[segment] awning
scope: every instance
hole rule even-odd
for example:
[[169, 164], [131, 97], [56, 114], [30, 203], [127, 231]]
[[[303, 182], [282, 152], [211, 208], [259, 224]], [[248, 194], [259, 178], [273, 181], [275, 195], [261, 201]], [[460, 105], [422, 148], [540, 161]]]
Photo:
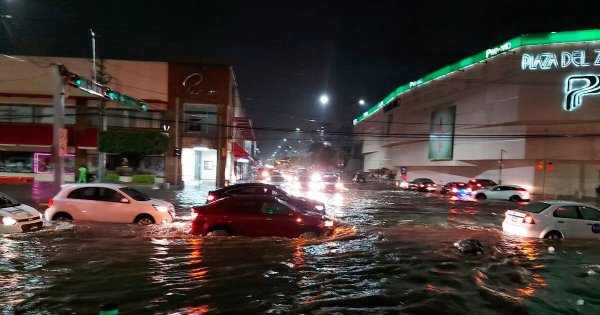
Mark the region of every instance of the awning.
[[233, 153], [236, 158], [245, 158], [250, 156], [250, 154], [246, 151], [238, 144], [234, 142], [233, 143]]
[[244, 117], [234, 117], [234, 126], [238, 134], [237, 136], [242, 139], [252, 141], [256, 141], [255, 136], [253, 131], [252, 122], [250, 118]]

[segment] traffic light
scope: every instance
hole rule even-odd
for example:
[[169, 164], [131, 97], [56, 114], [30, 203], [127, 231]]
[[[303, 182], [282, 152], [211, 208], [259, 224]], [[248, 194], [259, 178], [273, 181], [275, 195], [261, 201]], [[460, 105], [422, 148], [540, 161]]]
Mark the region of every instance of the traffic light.
[[552, 171], [554, 167], [553, 168], [553, 163], [552, 161], [548, 161], [546, 164], [546, 170], [551, 171]]
[[174, 156], [181, 156], [181, 148], [177, 147], [174, 147]]
[[137, 108], [140, 110], [145, 111], [148, 109], [148, 104], [140, 100], [137, 104]]

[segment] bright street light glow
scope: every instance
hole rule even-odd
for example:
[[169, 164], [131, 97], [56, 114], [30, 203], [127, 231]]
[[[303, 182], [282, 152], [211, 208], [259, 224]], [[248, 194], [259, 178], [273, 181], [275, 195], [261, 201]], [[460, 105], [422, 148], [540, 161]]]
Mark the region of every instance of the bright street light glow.
[[329, 100], [329, 97], [325, 94], [324, 94], [320, 96], [319, 101], [324, 105], [328, 104]]
[[362, 99], [361, 98], [358, 102], [360, 106], [361, 105], [362, 106], [366, 104], [366, 102]]
[[296, 128], [296, 131], [300, 131], [300, 128]]
[[285, 142], [288, 140], [285, 138], [282, 140]]

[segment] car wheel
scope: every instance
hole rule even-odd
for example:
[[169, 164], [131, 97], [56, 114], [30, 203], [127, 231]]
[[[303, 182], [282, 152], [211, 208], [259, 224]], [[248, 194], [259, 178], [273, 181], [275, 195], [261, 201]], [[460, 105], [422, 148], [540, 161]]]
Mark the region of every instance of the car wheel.
[[135, 224], [142, 225], [150, 225], [155, 223], [154, 219], [149, 215], [143, 214], [142, 215], [138, 215], [134, 221]]
[[544, 237], [544, 239], [552, 240], [556, 240], [561, 239], [563, 238], [561, 233], [557, 231], [549, 231]]
[[317, 238], [319, 235], [319, 233], [315, 231], [308, 231], [310, 232], [305, 232], [300, 235], [300, 238], [306, 239]]
[[515, 195], [512, 196], [508, 199], [511, 201], [518, 202], [523, 200], [519, 197], [520, 196]]
[[228, 228], [223, 226], [217, 226], [210, 229], [209, 230], [207, 234], [207, 236], [229, 236], [233, 235], [232, 231]]
[[477, 199], [484, 200], [482, 199], [487, 199], [487, 196], [485, 194], [481, 193], [478, 194], [474, 197]]
[[58, 212], [60, 213], [56, 213], [53, 217], [52, 220], [66, 222], [72, 221], [73, 219], [71, 215], [67, 213], [63, 212]]

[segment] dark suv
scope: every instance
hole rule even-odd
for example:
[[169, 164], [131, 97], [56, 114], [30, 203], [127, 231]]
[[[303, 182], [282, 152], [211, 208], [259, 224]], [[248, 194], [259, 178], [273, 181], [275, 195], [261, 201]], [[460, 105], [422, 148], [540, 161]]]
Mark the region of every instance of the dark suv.
[[414, 180], [409, 184], [409, 190], [414, 190], [422, 192], [430, 192], [435, 191], [437, 190], [437, 186], [431, 179], [427, 178], [418, 178]]
[[242, 195], [264, 195], [276, 197], [295, 206], [297, 209], [302, 210], [323, 213], [325, 212], [325, 206], [322, 202], [310, 199], [293, 196], [289, 194], [279, 187], [272, 185], [260, 183], [244, 183], [242, 184], [237, 184], [229, 186], [209, 192], [207, 196], [207, 204], [211, 203], [217, 200], [231, 196]]

